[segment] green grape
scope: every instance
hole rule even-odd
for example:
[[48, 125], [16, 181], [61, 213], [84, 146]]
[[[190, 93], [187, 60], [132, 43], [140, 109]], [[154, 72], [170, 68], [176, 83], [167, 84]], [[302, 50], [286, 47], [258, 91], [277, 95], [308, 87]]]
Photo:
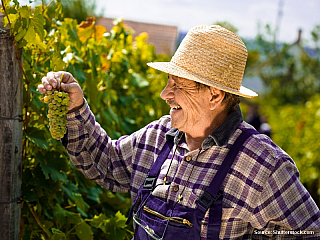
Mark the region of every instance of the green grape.
[[[47, 116], [49, 120], [49, 129], [52, 137], [56, 139], [61, 139], [64, 135], [66, 132], [66, 124], [67, 122], [66, 115], [68, 111], [65, 107], [70, 105], [69, 101], [69, 97], [67, 93], [58, 90], [58, 89], [54, 89], [51, 91], [47, 91], [45, 96], [44, 98], [44, 102], [48, 104], [49, 108]], [[63, 75], [63, 74], [62, 74], [61, 79], [62, 81]]]

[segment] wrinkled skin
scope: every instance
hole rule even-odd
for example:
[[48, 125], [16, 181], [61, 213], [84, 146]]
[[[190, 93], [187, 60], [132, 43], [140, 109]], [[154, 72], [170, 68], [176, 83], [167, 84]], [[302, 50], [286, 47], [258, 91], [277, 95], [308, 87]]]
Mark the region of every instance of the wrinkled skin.
[[167, 86], [164, 89], [161, 94], [161, 98], [166, 101], [171, 108], [170, 114], [171, 116], [171, 125], [175, 128], [186, 133], [186, 138], [188, 146], [190, 150], [201, 147], [202, 142], [216, 127], [220, 125], [227, 115], [224, 111], [224, 105], [222, 102], [224, 96], [224, 92], [212, 87], [209, 88], [205, 87], [198, 89], [195, 81], [190, 80], [174, 76], [169, 74]]
[[[65, 93], [66, 91], [69, 95], [70, 101], [70, 106], [66, 108], [70, 111], [68, 112], [74, 111], [78, 109], [82, 106], [84, 102], [83, 97], [84, 96], [80, 86], [78, 83], [70, 73], [61, 71], [59, 72], [51, 72], [47, 73], [47, 76], [42, 78], [42, 84], [38, 85], [38, 91], [44, 94], [47, 92], [45, 91], [51, 90], [54, 88], [61, 88]], [[62, 74], [64, 74], [62, 80], [61, 78]]]

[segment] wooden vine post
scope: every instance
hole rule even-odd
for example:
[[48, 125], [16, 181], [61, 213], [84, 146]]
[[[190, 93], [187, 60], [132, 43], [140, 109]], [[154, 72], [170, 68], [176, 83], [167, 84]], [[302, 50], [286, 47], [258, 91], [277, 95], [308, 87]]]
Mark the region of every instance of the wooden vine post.
[[15, 45], [12, 37], [10, 36], [8, 27], [4, 29], [2, 19], [4, 17], [0, 12], [0, 239], [7, 240], [19, 240], [21, 206], [20, 202], [21, 192], [21, 171], [22, 149], [22, 115], [23, 93], [23, 82], [22, 73], [16, 55]]

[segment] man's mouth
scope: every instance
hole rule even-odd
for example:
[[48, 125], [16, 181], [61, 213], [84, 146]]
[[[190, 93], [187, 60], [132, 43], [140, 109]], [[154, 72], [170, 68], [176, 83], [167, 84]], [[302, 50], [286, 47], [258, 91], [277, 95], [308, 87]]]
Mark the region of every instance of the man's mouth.
[[175, 106], [170, 108], [174, 109], [172, 110], [177, 110], [182, 108], [179, 106]]

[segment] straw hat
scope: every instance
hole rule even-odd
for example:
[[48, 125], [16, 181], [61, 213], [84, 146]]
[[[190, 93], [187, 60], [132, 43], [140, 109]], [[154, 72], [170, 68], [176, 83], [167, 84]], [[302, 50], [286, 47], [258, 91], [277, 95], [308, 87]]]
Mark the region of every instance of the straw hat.
[[170, 62], [158, 62], [148, 63], [148, 66], [169, 74], [195, 81], [238, 95], [250, 98], [258, 95], [251, 90], [242, 86], [241, 85], [247, 59], [247, 50], [243, 42], [237, 35], [226, 29], [217, 25], [201, 25], [191, 29], [181, 43]]

